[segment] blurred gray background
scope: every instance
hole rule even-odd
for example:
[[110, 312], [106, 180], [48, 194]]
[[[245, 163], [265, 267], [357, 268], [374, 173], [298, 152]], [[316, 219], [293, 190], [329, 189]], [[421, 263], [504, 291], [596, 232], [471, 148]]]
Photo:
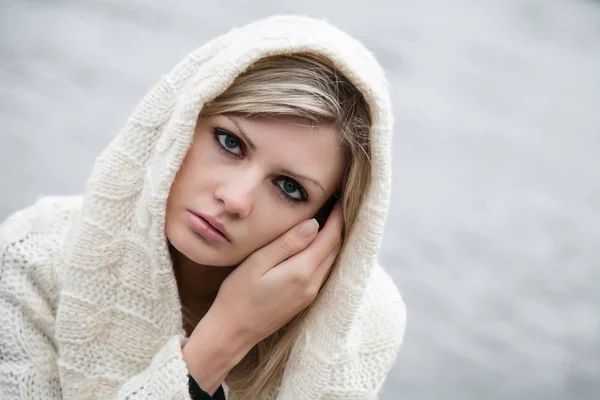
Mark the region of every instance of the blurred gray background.
[[600, 2], [591, 0], [539, 0], [265, 1], [26, 1], [1, 1], [0, 6], [0, 219], [32, 203], [39, 195], [80, 193], [97, 155], [116, 133], [147, 90], [184, 55], [213, 37], [255, 19], [279, 13], [296, 13], [325, 18], [362, 40], [377, 56], [388, 72], [395, 112], [393, 203], [380, 257], [404, 295], [410, 315], [404, 345], [380, 397], [386, 399], [600, 399]]

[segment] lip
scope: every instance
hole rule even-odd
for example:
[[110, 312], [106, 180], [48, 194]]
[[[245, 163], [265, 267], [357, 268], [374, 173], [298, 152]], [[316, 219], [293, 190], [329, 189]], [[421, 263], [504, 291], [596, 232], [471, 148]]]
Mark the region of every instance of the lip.
[[230, 242], [223, 224], [216, 220], [216, 218], [210, 215], [199, 213], [195, 213], [188, 210], [188, 218], [191, 226], [195, 231], [206, 239], [217, 244], [221, 244]]

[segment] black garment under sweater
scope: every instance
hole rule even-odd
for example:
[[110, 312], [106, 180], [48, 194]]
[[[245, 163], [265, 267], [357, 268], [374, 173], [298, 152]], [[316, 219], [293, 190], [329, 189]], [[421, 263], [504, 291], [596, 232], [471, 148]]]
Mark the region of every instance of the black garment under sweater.
[[190, 395], [193, 400], [226, 400], [224, 391], [221, 385], [212, 397], [208, 393], [201, 389], [197, 382], [193, 379], [191, 375], [188, 374], [189, 382], [189, 391]]

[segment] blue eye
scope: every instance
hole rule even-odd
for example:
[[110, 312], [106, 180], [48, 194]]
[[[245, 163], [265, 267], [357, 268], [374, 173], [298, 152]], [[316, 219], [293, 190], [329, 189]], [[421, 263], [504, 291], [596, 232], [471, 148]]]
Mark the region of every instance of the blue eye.
[[214, 134], [221, 148], [226, 151], [238, 157], [242, 156], [243, 149], [242, 148], [242, 143], [237, 137], [230, 133], [226, 131], [219, 129], [215, 129]]
[[[245, 146], [244, 142], [235, 135], [225, 129], [219, 128], [214, 128], [213, 133], [213, 138], [218, 150], [222, 152], [226, 155], [235, 157], [241, 159], [244, 157], [244, 152]], [[272, 181], [283, 198], [291, 203], [308, 203], [308, 196], [304, 188], [296, 181], [288, 177], [283, 176]]]
[[282, 193], [290, 200], [294, 202], [306, 202], [305, 196], [299, 184], [294, 181], [287, 178], [281, 178], [276, 180], [276, 183]]

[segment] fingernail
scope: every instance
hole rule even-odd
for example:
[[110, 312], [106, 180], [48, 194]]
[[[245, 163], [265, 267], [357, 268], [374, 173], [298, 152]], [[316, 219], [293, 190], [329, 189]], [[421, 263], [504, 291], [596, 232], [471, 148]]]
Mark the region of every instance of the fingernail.
[[313, 235], [318, 229], [319, 225], [317, 221], [314, 218], [310, 220], [305, 222], [300, 226], [298, 230], [301, 236], [307, 238]]

